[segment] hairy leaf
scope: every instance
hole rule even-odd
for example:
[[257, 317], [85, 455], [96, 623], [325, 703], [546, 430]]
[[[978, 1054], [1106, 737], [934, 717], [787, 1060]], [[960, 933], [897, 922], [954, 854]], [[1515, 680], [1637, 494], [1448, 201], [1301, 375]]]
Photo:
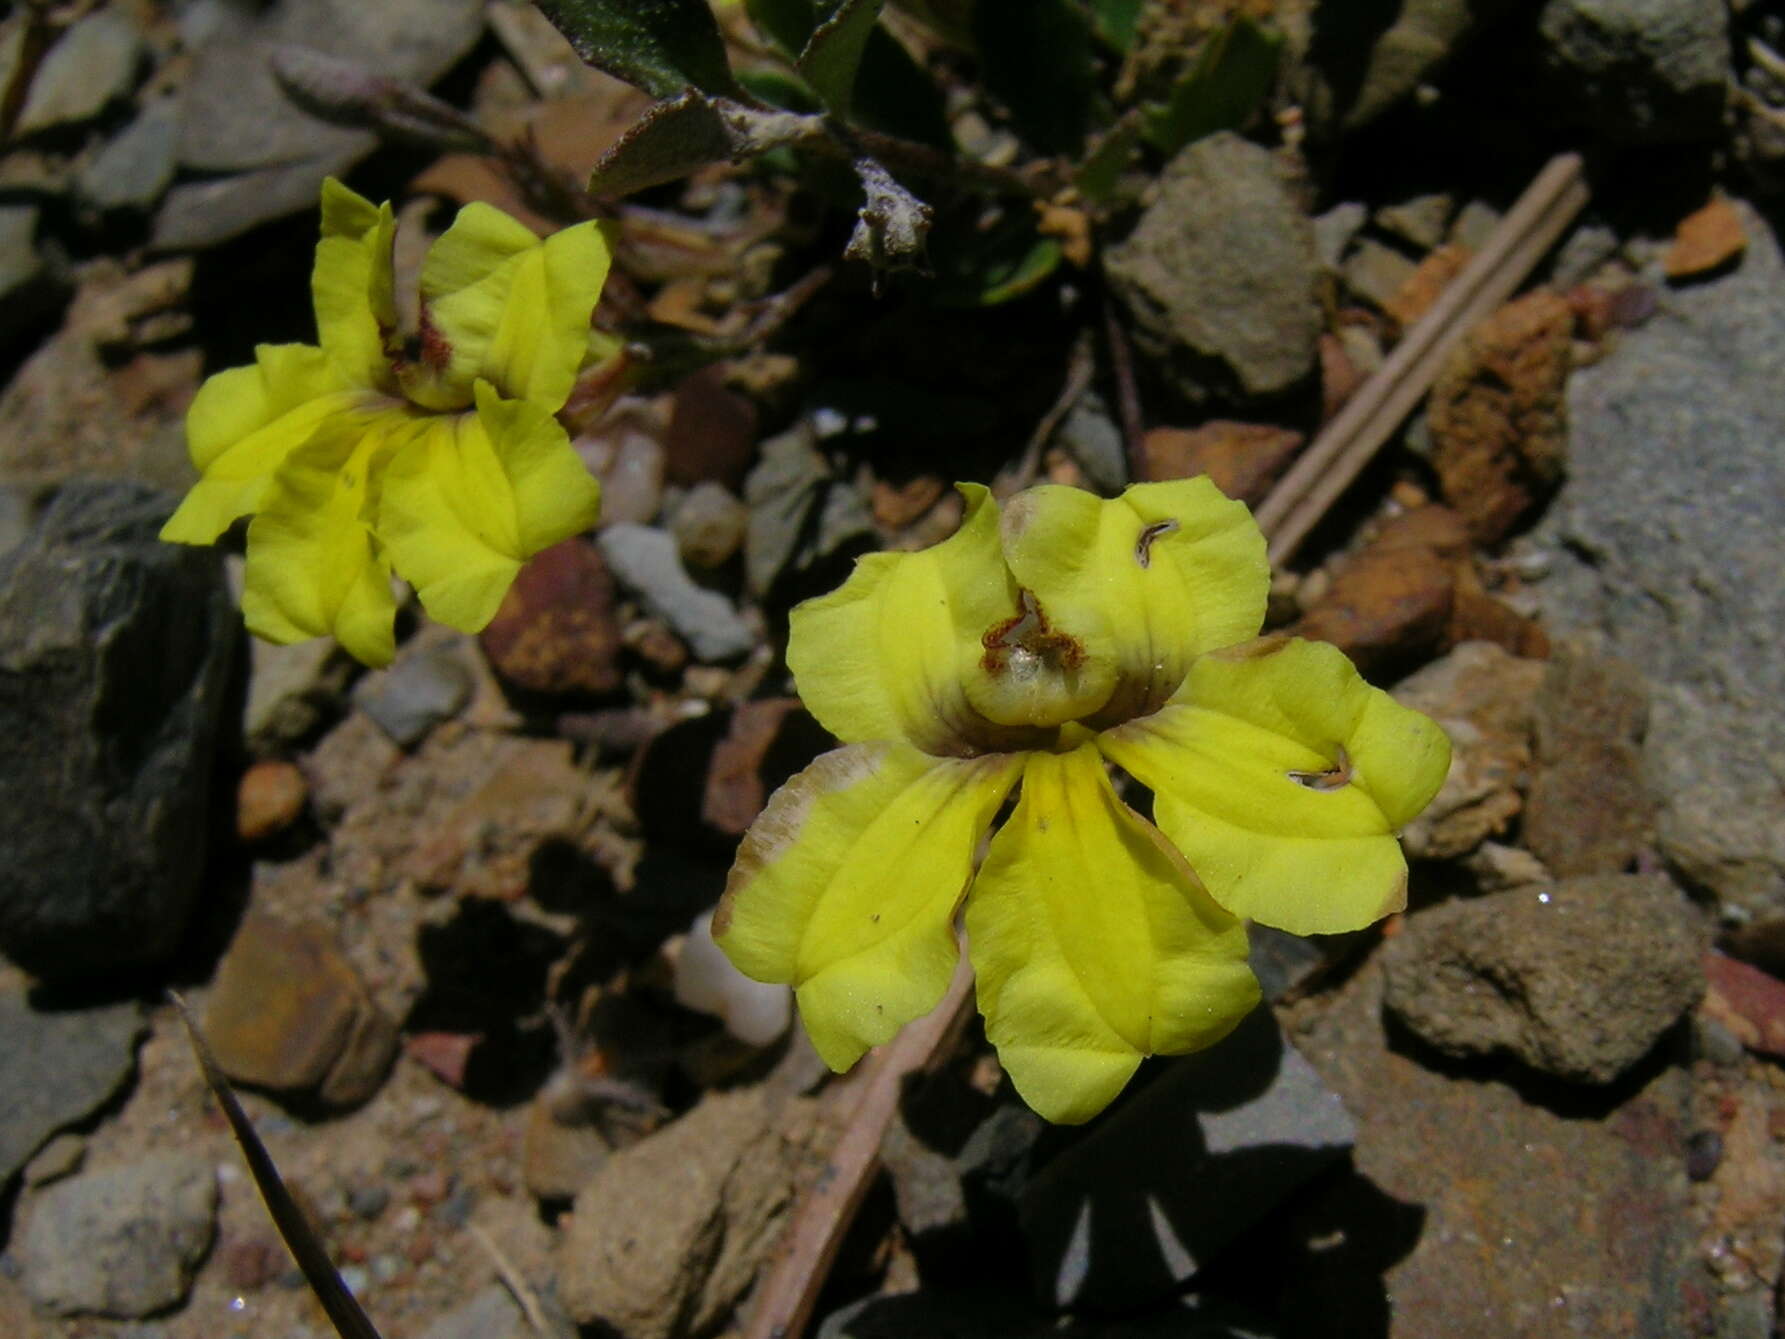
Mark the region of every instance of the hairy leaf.
[[868, 41], [885, 0], [843, 0], [832, 15], [814, 31], [798, 61], [799, 70], [827, 107], [837, 116], [847, 119], [853, 101], [856, 79]]
[[1222, 129], [1237, 129], [1250, 118], [1270, 92], [1276, 76], [1281, 35], [1242, 17], [1232, 21], [1207, 43], [1194, 69], [1174, 87], [1167, 101], [1150, 117], [1146, 136], [1151, 144], [1169, 154], [1197, 139]]
[[591, 193], [615, 198], [684, 176], [702, 167], [721, 162], [742, 162], [772, 149], [823, 133], [817, 118], [790, 112], [762, 111], [722, 98], [709, 98], [693, 89], [654, 105], [597, 163], [588, 185]]
[[538, 8], [562, 31], [583, 60], [658, 97], [669, 97], [691, 87], [714, 95], [739, 93], [726, 58], [722, 37], [706, 0], [537, 0]]

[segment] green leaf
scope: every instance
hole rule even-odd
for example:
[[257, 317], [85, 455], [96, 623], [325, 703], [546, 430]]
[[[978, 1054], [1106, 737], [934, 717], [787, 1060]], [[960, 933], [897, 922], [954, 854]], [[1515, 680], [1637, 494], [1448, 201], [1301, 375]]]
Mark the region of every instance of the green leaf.
[[1143, 121], [1136, 109], [1131, 109], [1104, 134], [1090, 150], [1077, 170], [1073, 183], [1086, 200], [1094, 204], [1107, 204], [1113, 199], [1142, 139]]
[[811, 0], [745, 0], [746, 12], [759, 33], [790, 59], [796, 58], [804, 49], [818, 23], [818, 15]]
[[1017, 129], [1033, 147], [1047, 154], [1076, 153], [1082, 145], [1091, 117], [1096, 91], [1091, 27], [1083, 12], [1067, 0], [978, 0], [974, 15], [974, 29], [985, 87], [1007, 107]]
[[736, 95], [739, 91], [728, 64], [720, 31], [706, 0], [536, 0], [537, 6], [568, 39], [582, 60], [657, 97], [671, 97], [690, 87], [715, 95]]
[[710, 164], [725, 162], [740, 163], [767, 152], [823, 133], [815, 118], [784, 111], [767, 111], [690, 91], [654, 104], [596, 163], [588, 188], [595, 195], [618, 197], [681, 177]]
[[780, 109], [805, 114], [822, 114], [823, 108], [810, 88], [794, 74], [780, 69], [761, 67], [742, 71], [737, 77], [747, 92], [769, 106]]
[[1098, 37], [1117, 51], [1125, 52], [1130, 48], [1137, 33], [1138, 22], [1145, 0], [1090, 0], [1089, 6]]
[[939, 305], [955, 307], [980, 307], [998, 305], [1029, 294], [1052, 274], [1063, 258], [1056, 240], [1038, 235], [1030, 211], [1011, 212], [987, 232], [964, 232], [960, 217], [949, 219], [951, 226], [933, 233], [930, 255], [938, 278], [932, 296]]
[[798, 60], [799, 71], [831, 112], [840, 118], [848, 119], [855, 90], [856, 79], [870, 35], [874, 31], [884, 0], [843, 0], [831, 15], [814, 30]]
[[1195, 67], [1173, 89], [1165, 104], [1150, 114], [1146, 136], [1149, 142], [1169, 155], [1192, 141], [1220, 130], [1240, 128], [1269, 94], [1275, 79], [1282, 36], [1242, 17], [1231, 21], [1206, 44]]

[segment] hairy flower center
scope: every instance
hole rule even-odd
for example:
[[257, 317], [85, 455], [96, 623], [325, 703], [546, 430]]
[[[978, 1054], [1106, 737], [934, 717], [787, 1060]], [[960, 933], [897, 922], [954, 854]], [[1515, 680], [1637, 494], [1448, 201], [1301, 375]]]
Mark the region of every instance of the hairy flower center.
[[1082, 718], [1103, 705], [1115, 685], [1114, 667], [1091, 659], [1081, 641], [1053, 624], [1031, 590], [1019, 589], [1017, 614], [990, 627], [982, 636], [977, 692], [969, 692], [976, 708], [989, 719], [1000, 724], [1051, 727]]

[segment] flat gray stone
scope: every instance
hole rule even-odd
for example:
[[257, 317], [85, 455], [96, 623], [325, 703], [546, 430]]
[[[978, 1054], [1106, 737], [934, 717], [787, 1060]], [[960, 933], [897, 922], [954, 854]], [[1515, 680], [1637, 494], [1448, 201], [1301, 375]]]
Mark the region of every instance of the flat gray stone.
[[709, 662], [732, 660], [751, 650], [756, 638], [726, 596], [697, 585], [683, 568], [675, 538], [666, 531], [631, 523], [620, 523], [606, 527], [597, 537], [598, 545], [618, 581], [637, 595], [649, 612], [670, 626], [687, 644], [697, 659]]
[[132, 123], [108, 143], [81, 171], [74, 182], [77, 199], [87, 208], [102, 212], [117, 210], [147, 212], [155, 206], [166, 191], [176, 171], [176, 149], [179, 130], [178, 111], [174, 101], [165, 98], [149, 103]]
[[44, 1188], [33, 1200], [19, 1249], [25, 1287], [35, 1304], [57, 1315], [93, 1314], [125, 1319], [143, 1317], [181, 1302], [213, 1239], [217, 1194], [215, 1172], [207, 1160], [194, 1154], [161, 1151], [124, 1166], [94, 1170]]
[[134, 1003], [65, 1010], [33, 1008], [23, 988], [0, 989], [0, 1191], [53, 1134], [87, 1117], [111, 1098], [132, 1077], [136, 1045], [144, 1029], [140, 1008]]
[[1567, 387], [1571, 436], [1569, 477], [1531, 539], [1552, 556], [1552, 575], [1535, 586], [1547, 617], [1558, 629], [1599, 634], [1606, 650], [1643, 670], [1653, 689], [1644, 763], [1659, 805], [1658, 840], [1667, 862], [1688, 881], [1755, 915], [1785, 912], [1785, 657], [1778, 652], [1778, 629], [1785, 626], [1785, 459], [1777, 445], [1785, 436], [1785, 305], [1785, 264], [1770, 230], [1757, 213], [1740, 205], [1749, 244], [1739, 269], [1724, 278], [1663, 293], [1656, 315], [1626, 335], [1602, 361], [1575, 373]]
[[1053, 1305], [1127, 1308], [1164, 1298], [1302, 1185], [1343, 1156], [1354, 1139], [1354, 1123], [1340, 1101], [1296, 1050], [1286, 1045], [1268, 1008], [1255, 1010], [1226, 1040], [1201, 1053], [1167, 1062], [1167, 1070], [1035, 1174], [1022, 1196], [1020, 1215], [1038, 1291]]
[[1135, 340], [1186, 398], [1196, 401], [1212, 396], [1267, 397], [1294, 389], [1314, 372], [1321, 320], [1315, 294], [1320, 267], [1313, 228], [1295, 197], [1286, 170], [1273, 153], [1228, 131], [1194, 141], [1173, 158], [1158, 181], [1158, 199], [1146, 209], [1131, 235], [1106, 253], [1106, 272], [1135, 319]]
[[80, 123], [94, 118], [111, 103], [131, 93], [143, 55], [142, 37], [124, 6], [106, 6], [78, 21], [52, 46], [32, 80], [30, 92], [19, 120], [18, 131], [23, 136], [58, 125]]
[[205, 851], [215, 739], [240, 629], [215, 550], [163, 543], [156, 537], [174, 499], [133, 483], [72, 483], [58, 492], [24, 542], [0, 559], [0, 851], [0, 951], [43, 979], [92, 976], [162, 961], [177, 945], [197, 896]]

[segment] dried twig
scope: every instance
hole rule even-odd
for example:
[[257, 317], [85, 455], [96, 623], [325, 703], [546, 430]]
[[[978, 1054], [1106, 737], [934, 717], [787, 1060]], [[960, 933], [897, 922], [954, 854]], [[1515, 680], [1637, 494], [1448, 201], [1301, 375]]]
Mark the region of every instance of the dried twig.
[[1081, 337], [1073, 345], [1069, 353], [1062, 388], [1054, 402], [1038, 422], [1014, 468], [1002, 472], [992, 485], [993, 495], [1001, 500], [1029, 486], [1038, 474], [1043, 451], [1068, 414], [1093, 383], [1095, 362], [1089, 337]]
[[1563, 154], [1550, 161], [1490, 236], [1485, 246], [1451, 282], [1428, 312], [1410, 328], [1384, 363], [1332, 420], [1259, 508], [1256, 517], [1270, 540], [1269, 554], [1274, 565], [1287, 561], [1434, 381], [1446, 357], [1471, 330], [1510, 297], [1585, 204], [1589, 196], [1578, 154]]
[[170, 990], [166, 993], [181, 1017], [204, 1077], [225, 1116], [240, 1147], [268, 1211], [287, 1246], [341, 1339], [382, 1339], [345, 1284], [318, 1237], [290, 1193], [199, 1030], [182, 996]]
[[1105, 335], [1115, 384], [1118, 418], [1122, 432], [1130, 482], [1140, 482], [1143, 476], [1144, 456], [1143, 444], [1144, 422], [1130, 344], [1118, 318], [1113, 300], [1106, 290], [1102, 299]]
[[549, 1338], [555, 1331], [536, 1294], [513, 1262], [489, 1233], [476, 1223], [466, 1223], [466, 1229], [490, 1257], [498, 1278], [521, 1309], [527, 1323], [535, 1334]]
[[896, 1110], [905, 1077], [928, 1067], [947, 1051], [971, 1015], [973, 976], [964, 953], [946, 995], [934, 1012], [906, 1026], [897, 1037], [877, 1052], [859, 1083], [860, 1097], [818, 1180], [806, 1194], [784, 1238], [780, 1256], [759, 1289], [758, 1300], [744, 1333], [744, 1339], [800, 1339], [844, 1236], [864, 1198], [878, 1164], [879, 1148]]

